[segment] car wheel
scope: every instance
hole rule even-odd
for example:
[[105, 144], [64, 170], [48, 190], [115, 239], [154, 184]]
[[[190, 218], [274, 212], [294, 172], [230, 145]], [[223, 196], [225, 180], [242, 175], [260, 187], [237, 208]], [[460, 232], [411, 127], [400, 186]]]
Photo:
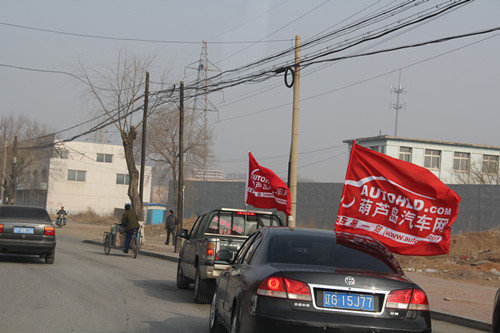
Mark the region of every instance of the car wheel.
[[219, 321], [218, 314], [216, 307], [217, 298], [217, 294], [215, 293], [212, 299], [212, 301], [209, 316], [209, 332], [212, 333], [223, 333], [224, 331]]
[[190, 284], [190, 280], [186, 277], [183, 274], [180, 261], [178, 262], [177, 273], [177, 281], [176, 279], [177, 287], [180, 289], [188, 289]]
[[194, 284], [194, 299], [195, 303], [202, 304], [206, 304], [210, 303], [210, 295], [211, 297], [209, 290], [209, 281], [201, 279], [199, 268], [197, 268], [196, 271], [195, 279]]
[[239, 333], [240, 331], [240, 311], [236, 308], [236, 304], [234, 304], [233, 308], [233, 312], [231, 321], [231, 325], [230, 332], [233, 333]]
[[53, 251], [45, 255], [45, 263], [49, 264], [53, 264], [55, 260], [55, 250], [53, 250]]

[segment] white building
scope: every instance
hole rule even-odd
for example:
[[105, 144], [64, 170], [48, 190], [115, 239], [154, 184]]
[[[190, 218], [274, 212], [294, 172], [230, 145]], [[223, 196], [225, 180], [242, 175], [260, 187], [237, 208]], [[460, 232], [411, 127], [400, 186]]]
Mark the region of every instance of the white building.
[[[75, 141], [56, 145], [55, 152], [49, 163], [46, 205], [46, 209], [50, 212], [54, 212], [62, 206], [72, 213], [86, 211], [90, 209], [99, 214], [112, 214], [116, 208], [122, 209], [125, 203], [129, 203], [130, 199], [127, 195], [129, 180], [124, 151], [122, 145], [114, 145]], [[150, 202], [152, 168], [148, 165], [145, 169], [143, 202]]]
[[[359, 145], [372, 149], [398, 159], [413, 163], [426, 168], [433, 172], [443, 182], [449, 184], [499, 184], [499, 165], [500, 147], [462, 143], [396, 137], [385, 135], [355, 139]], [[351, 148], [353, 140], [345, 140], [344, 142], [349, 144], [349, 148]]]

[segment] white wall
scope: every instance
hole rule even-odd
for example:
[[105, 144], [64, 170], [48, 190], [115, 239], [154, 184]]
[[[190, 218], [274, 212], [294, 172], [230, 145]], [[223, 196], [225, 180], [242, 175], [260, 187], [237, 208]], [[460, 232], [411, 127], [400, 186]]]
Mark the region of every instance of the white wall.
[[[70, 154], [68, 159], [50, 158], [50, 167], [47, 200], [47, 208], [48, 212], [54, 212], [62, 206], [70, 212], [75, 213], [90, 209], [100, 214], [112, 214], [115, 208], [123, 208], [124, 204], [130, 202], [127, 193], [128, 185], [116, 184], [116, 173], [128, 174], [122, 146], [81, 142], [71, 142], [63, 144]], [[151, 166], [146, 166], [144, 182], [144, 201], [149, 203], [151, 190]], [[87, 171], [85, 182], [67, 181], [68, 169]], [[110, 154], [114, 155], [111, 163], [96, 162], [97, 153]]]

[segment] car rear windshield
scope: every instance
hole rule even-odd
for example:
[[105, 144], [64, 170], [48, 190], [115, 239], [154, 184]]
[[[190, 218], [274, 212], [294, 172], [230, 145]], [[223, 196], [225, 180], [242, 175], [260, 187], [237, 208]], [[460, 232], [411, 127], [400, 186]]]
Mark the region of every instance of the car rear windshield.
[[50, 217], [45, 209], [41, 208], [31, 207], [7, 206], [0, 206], [0, 218], [5, 218], [34, 219], [41, 220], [45, 222], [51, 222]]
[[229, 235], [234, 235], [247, 236], [252, 234], [259, 228], [267, 226], [281, 226], [281, 223], [279, 219], [276, 215], [264, 214], [249, 212], [219, 212], [211, 217], [211, 220], [208, 228], [206, 232], [211, 233]]
[[273, 263], [283, 263], [305, 265], [312, 265], [332, 267], [339, 269], [356, 270], [368, 270], [376, 272], [391, 273], [399, 273], [399, 268], [393, 265], [390, 260], [384, 260], [383, 256], [375, 256], [372, 250], [363, 251], [363, 248], [353, 248], [338, 244], [335, 238], [331, 237], [305, 236], [276, 236], [270, 241], [269, 254], [269, 261]]

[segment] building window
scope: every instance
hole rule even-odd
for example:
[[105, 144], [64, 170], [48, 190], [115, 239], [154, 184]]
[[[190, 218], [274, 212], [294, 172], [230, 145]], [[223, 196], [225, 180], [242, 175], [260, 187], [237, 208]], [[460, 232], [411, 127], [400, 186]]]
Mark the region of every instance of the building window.
[[385, 153], [385, 146], [370, 146], [369, 149], [382, 153]]
[[55, 158], [68, 159], [69, 155], [68, 150], [66, 149], [59, 148], [55, 148], [53, 152], [53, 158]]
[[68, 174], [67, 179], [68, 181], [72, 181], [85, 182], [86, 180], [86, 171], [82, 170], [74, 170], [68, 169]]
[[128, 174], [117, 174], [116, 177], [116, 184], [127, 185], [129, 185], [130, 179]]
[[113, 155], [111, 154], [105, 154], [97, 153], [97, 157], [96, 161], [99, 162], [108, 163], [112, 163], [112, 159]]
[[399, 158], [400, 160], [408, 162], [412, 162], [412, 148], [410, 147], [406, 147], [402, 146], [400, 147]]
[[470, 155], [469, 153], [459, 152], [455, 152], [454, 155], [453, 166], [453, 170], [456, 171], [461, 172], [465, 172], [469, 171], [470, 161]]
[[499, 156], [497, 155], [488, 155], [484, 154], [483, 157], [482, 173], [494, 174], [498, 174], [499, 166]]
[[440, 163], [441, 151], [437, 150], [427, 149], [425, 149], [424, 160], [424, 167], [431, 169], [439, 169], [440, 167]]

